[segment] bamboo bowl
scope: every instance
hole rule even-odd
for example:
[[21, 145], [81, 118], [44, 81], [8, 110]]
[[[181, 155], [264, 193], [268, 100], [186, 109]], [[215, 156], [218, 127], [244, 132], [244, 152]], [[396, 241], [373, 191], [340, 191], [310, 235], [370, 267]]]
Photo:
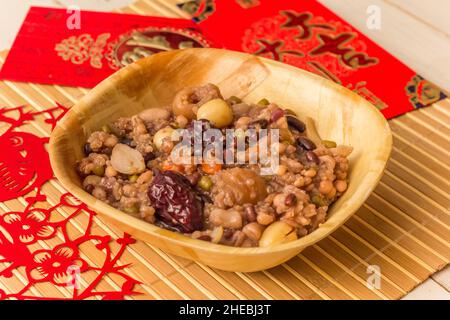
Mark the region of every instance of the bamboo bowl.
[[[116, 224], [123, 230], [159, 248], [176, 255], [197, 261], [222, 270], [243, 272], [258, 271], [273, 267], [291, 258], [328, 235], [344, 223], [363, 203], [376, 186], [383, 172], [391, 150], [392, 136], [386, 120], [378, 110], [364, 99], [347, 89], [314, 74], [274, 61], [236, 52], [216, 49], [188, 49], [161, 53], [141, 60], [124, 68], [105, 80], [92, 90], [67, 113], [52, 133], [49, 148], [51, 162], [55, 175], [66, 189], [104, 217]], [[83, 190], [75, 168], [77, 161], [84, 157], [83, 146], [89, 134], [121, 116], [131, 116], [146, 108], [168, 106], [178, 89], [191, 85], [201, 85], [210, 82], [218, 85], [225, 97], [235, 95], [251, 103], [266, 98], [294, 111], [301, 117], [308, 116], [314, 119], [318, 132], [322, 138], [353, 146], [354, 150], [350, 157], [349, 186], [347, 192], [330, 208], [328, 220], [312, 233], [295, 241], [267, 248], [235, 248], [192, 239], [178, 233], [166, 230], [132, 217], [98, 200]]]

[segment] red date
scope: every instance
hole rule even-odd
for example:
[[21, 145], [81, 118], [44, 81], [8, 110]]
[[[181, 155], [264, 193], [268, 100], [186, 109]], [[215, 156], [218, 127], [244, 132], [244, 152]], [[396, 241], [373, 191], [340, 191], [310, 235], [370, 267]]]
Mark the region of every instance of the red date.
[[152, 204], [155, 209], [156, 217], [165, 224], [182, 232], [187, 233], [191, 233], [196, 230], [203, 229], [203, 221], [202, 217], [203, 207], [203, 202], [192, 187], [189, 181], [182, 175], [173, 171], [165, 171], [163, 172], [158, 172], [149, 187], [148, 192], [148, 196]]

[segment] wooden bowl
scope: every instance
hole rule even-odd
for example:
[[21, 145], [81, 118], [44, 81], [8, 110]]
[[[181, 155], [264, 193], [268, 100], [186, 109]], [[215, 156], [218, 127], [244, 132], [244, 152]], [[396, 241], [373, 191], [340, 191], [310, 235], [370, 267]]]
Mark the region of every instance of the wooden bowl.
[[[321, 77], [285, 64], [241, 53], [216, 49], [187, 49], [160, 53], [141, 60], [120, 70], [93, 89], [66, 114], [52, 133], [49, 147], [51, 163], [56, 176], [65, 188], [104, 217], [119, 225], [121, 229], [157, 247], [179, 256], [194, 260], [222, 270], [246, 272], [266, 269], [277, 265], [300, 253], [303, 249], [317, 242], [331, 233], [345, 222], [363, 203], [375, 187], [381, 177], [391, 150], [392, 136], [386, 120], [376, 108], [353, 92]], [[163, 229], [128, 215], [93, 197], [82, 189], [80, 179], [75, 169], [77, 161], [84, 157], [83, 146], [89, 134], [121, 116], [131, 116], [146, 108], [166, 106], [170, 104], [176, 92], [185, 86], [200, 85], [210, 82], [218, 85], [225, 97], [235, 95], [251, 103], [266, 98], [294, 111], [302, 118], [307, 116], [314, 119], [318, 132], [322, 138], [353, 146], [354, 150], [350, 157], [349, 186], [347, 192], [330, 208], [328, 220], [311, 234], [292, 242], [265, 248], [235, 248], [192, 239], [181, 234]]]

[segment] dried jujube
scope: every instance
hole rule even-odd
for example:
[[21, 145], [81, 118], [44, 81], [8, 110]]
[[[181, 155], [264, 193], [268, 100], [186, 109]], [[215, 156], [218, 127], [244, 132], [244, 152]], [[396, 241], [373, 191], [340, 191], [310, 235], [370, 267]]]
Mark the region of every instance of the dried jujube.
[[158, 172], [150, 185], [148, 189], [148, 196], [151, 203], [155, 210], [156, 217], [164, 223], [184, 233], [191, 233], [196, 230], [203, 229], [203, 220], [202, 216], [203, 208], [203, 202], [192, 187], [189, 181], [182, 175], [173, 171]]

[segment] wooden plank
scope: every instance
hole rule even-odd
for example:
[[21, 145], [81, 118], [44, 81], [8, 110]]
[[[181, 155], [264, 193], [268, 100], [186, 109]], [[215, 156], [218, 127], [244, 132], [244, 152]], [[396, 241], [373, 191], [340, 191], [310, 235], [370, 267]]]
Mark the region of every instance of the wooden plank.
[[402, 299], [406, 300], [450, 300], [450, 293], [441, 286], [436, 282], [431, 279], [427, 279], [424, 283], [417, 287], [417, 290], [412, 292], [407, 296]]
[[437, 273], [432, 276], [433, 280], [440, 284], [443, 287], [449, 292], [450, 292], [450, 267], [448, 266], [443, 270]]
[[[450, 62], [447, 55], [450, 51], [450, 42], [447, 35], [437, 32], [430, 26], [421, 22], [401, 9], [382, 0], [360, 0], [356, 1], [346, 0], [334, 1], [336, 0], [318, 0], [323, 4], [353, 25], [366, 35], [410, 67], [426, 78], [442, 87], [448, 91], [450, 88]], [[378, 6], [381, 10], [381, 30], [369, 30], [366, 25], [367, 17], [367, 8], [372, 5]], [[428, 5], [430, 9], [435, 8], [429, 1], [422, 1], [424, 5]]]
[[434, 31], [444, 33], [448, 38], [450, 35], [450, 22], [449, 18], [450, 6], [450, 2], [446, 0], [430, 0], [426, 1], [420, 0], [383, 0], [391, 5], [395, 6], [410, 15], [417, 20], [432, 27]]

